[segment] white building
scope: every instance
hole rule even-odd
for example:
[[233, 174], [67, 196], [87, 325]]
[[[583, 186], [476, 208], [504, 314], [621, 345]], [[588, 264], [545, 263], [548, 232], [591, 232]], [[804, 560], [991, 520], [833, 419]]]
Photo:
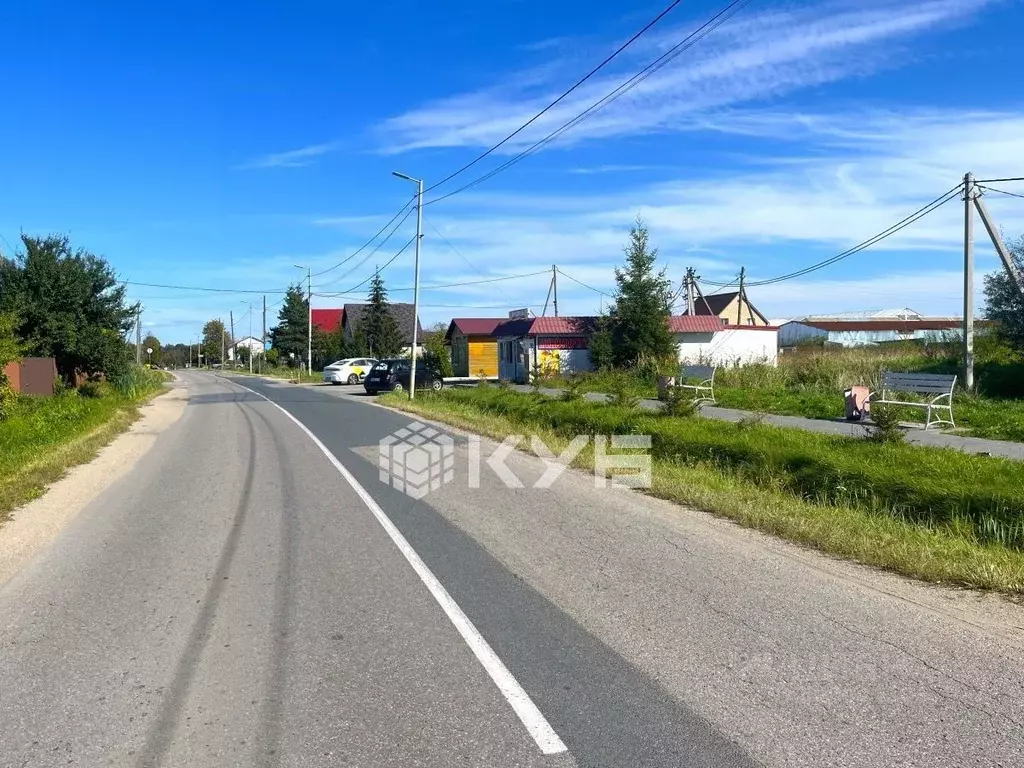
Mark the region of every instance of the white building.
[[781, 325], [779, 331], [779, 342], [782, 347], [793, 347], [803, 343], [819, 343], [845, 347], [867, 346], [873, 344], [906, 340], [916, 340], [937, 341], [957, 332], [962, 325], [962, 319], [957, 317], [926, 317], [908, 308], [860, 312], [851, 312], [825, 316], [813, 316], [796, 319]]
[[237, 340], [228, 350], [228, 361], [235, 361], [235, 348], [244, 348], [249, 350], [249, 352], [254, 358], [264, 353], [264, 342], [258, 338], [250, 336]]
[[758, 364], [777, 365], [779, 328], [773, 326], [727, 325], [715, 316], [672, 316], [669, 322], [677, 345], [679, 362], [686, 364], [704, 364], [727, 367], [742, 365]]

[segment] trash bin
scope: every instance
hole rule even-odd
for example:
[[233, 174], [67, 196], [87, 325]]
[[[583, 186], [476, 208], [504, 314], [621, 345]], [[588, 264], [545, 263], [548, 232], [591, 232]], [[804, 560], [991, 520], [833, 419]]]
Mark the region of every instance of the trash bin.
[[870, 389], [866, 386], [856, 385], [844, 391], [845, 403], [845, 416], [848, 421], [865, 421], [870, 413], [870, 400], [869, 402]]

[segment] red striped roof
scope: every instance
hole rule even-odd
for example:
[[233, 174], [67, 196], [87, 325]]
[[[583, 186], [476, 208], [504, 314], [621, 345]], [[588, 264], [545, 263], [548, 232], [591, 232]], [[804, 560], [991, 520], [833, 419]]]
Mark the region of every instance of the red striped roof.
[[715, 315], [682, 315], [669, 317], [669, 328], [672, 333], [712, 333], [723, 330], [725, 326], [721, 319]]
[[451, 322], [449, 329], [449, 336], [453, 328], [465, 335], [483, 335], [488, 336], [492, 335], [497, 327], [507, 321], [503, 318], [454, 318]]

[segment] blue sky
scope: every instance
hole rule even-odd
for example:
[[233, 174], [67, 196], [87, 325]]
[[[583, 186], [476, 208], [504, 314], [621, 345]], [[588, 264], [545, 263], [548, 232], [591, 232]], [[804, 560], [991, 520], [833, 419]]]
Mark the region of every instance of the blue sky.
[[[85, 3], [39, 1], [0, 8], [5, 114], [1, 121], [0, 246], [7, 254], [20, 233], [68, 232], [76, 244], [105, 255], [127, 281], [278, 292], [301, 276], [296, 263], [320, 272], [342, 260], [398, 211], [414, 188], [390, 175], [393, 169], [436, 182], [506, 135], [598, 62], [668, 4], [565, 0], [319, 2]], [[609, 291], [631, 220], [642, 214], [674, 280], [691, 264], [708, 280], [729, 282], [742, 264], [753, 279], [772, 277], [832, 255], [880, 231], [952, 187], [968, 169], [983, 177], [1024, 176], [1024, 101], [1019, 88], [1019, 30], [1024, 28], [1024, 6], [1017, 0], [875, 0], [840, 2], [758, 0], [637, 88], [531, 157], [471, 190], [426, 207], [422, 273], [425, 286], [560, 268], [593, 287]], [[750, 290], [751, 298], [769, 316], [906, 306], [937, 315], [958, 313], [963, 211], [954, 201], [873, 250], [801, 279]], [[684, 2], [636, 45], [528, 130], [438, 193], [489, 170], [586, 108], [725, 6], [725, 0]], [[194, 339], [206, 319], [233, 314], [246, 332], [249, 295], [131, 287], [146, 309], [143, 326], [166, 342]], [[422, 292], [424, 322], [543, 306], [548, 278], [542, 276]], [[314, 279], [314, 294], [356, 287], [411, 238], [413, 216], [379, 252]], [[1008, 236], [1024, 232], [1024, 201], [989, 193], [988, 203]], [[601, 295], [561, 278], [560, 307], [564, 314], [597, 312]], [[412, 285], [411, 248], [383, 273], [393, 289]], [[979, 272], [997, 267], [979, 227]], [[315, 295], [314, 306], [338, 306], [346, 299]]]

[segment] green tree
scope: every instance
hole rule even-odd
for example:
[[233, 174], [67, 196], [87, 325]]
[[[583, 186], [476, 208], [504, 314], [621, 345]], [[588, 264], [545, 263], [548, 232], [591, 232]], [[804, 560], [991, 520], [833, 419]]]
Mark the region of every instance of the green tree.
[[21, 340], [26, 355], [55, 358], [58, 371], [65, 381], [72, 382], [76, 372], [91, 374], [101, 372], [114, 377], [126, 370], [131, 358], [125, 345], [125, 335], [133, 325], [139, 308], [126, 303], [126, 287], [117, 280], [115, 272], [104, 259], [82, 249], [73, 250], [67, 237], [56, 235], [39, 238], [22, 235], [23, 252], [10, 259], [0, 259], [0, 312], [11, 312], [18, 317], [15, 335]]
[[[152, 334], [148, 334], [142, 341], [142, 348], [143, 362], [150, 362], [155, 365], [160, 364], [162, 357], [162, 348], [158, 339]], [[146, 351], [148, 348], [153, 350], [151, 355], [147, 355]]]
[[423, 358], [428, 367], [439, 372], [445, 377], [450, 377], [454, 375], [451, 359], [450, 347], [445, 344], [445, 337], [448, 325], [440, 321], [424, 332], [423, 337], [424, 352]]
[[278, 324], [269, 330], [272, 347], [277, 350], [281, 358], [287, 360], [291, 354], [295, 355], [294, 361], [304, 360], [307, 354], [309, 319], [309, 303], [300, 285], [290, 286], [278, 315]]
[[596, 370], [604, 371], [613, 367], [615, 360], [613, 339], [610, 324], [610, 319], [607, 315], [603, 315], [598, 320], [597, 328], [590, 338], [589, 345], [589, 354], [592, 365]]
[[404, 345], [397, 322], [391, 313], [383, 280], [378, 272], [372, 277], [368, 299], [368, 305], [356, 331], [362, 333], [370, 354], [378, 358], [392, 357], [400, 353]]
[[216, 363], [225, 364], [232, 342], [232, 338], [221, 319], [211, 319], [204, 324], [200, 348], [203, 356], [202, 362], [205, 366]]
[[[1024, 350], [1024, 296], [1016, 283], [1003, 267], [996, 271], [985, 276], [984, 281], [984, 292], [986, 299], [984, 317], [995, 324], [998, 334], [1017, 349]], [[1011, 258], [1017, 267], [1024, 275], [1024, 236], [1008, 246]]]
[[660, 359], [675, 356], [675, 342], [667, 324], [671, 313], [671, 284], [664, 271], [654, 272], [658, 251], [650, 245], [648, 229], [639, 218], [630, 231], [630, 240], [624, 251], [627, 261], [622, 269], [616, 268], [615, 273], [617, 287], [616, 298], [610, 312], [610, 333], [615, 364], [621, 366], [631, 365], [644, 358]]
[[330, 331], [324, 331], [314, 327], [312, 343], [315, 367], [319, 369], [345, 356], [341, 353], [342, 342], [341, 336], [338, 332]]
[[21, 358], [21, 346], [15, 334], [15, 328], [18, 324], [15, 316], [10, 313], [0, 313], [0, 420], [6, 418], [16, 399], [16, 395], [10, 383], [4, 370], [7, 364], [17, 361]]

